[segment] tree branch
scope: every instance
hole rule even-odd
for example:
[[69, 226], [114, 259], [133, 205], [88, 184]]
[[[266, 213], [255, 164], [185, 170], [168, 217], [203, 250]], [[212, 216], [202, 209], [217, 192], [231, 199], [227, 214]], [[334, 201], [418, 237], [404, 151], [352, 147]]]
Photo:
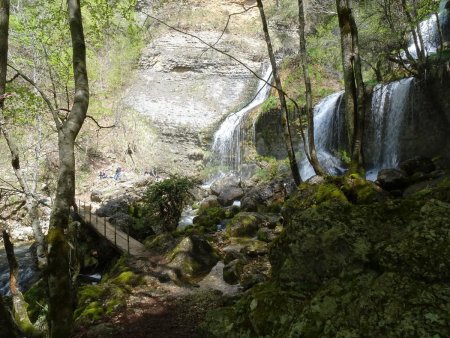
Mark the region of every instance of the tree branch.
[[12, 78], [6, 81], [6, 83], [10, 83], [14, 81], [14, 80], [20, 76], [19, 72], [18, 74], [17, 72]]
[[[243, 6], [244, 10], [241, 12], [231, 13], [233, 14], [228, 15], [228, 18], [225, 26], [222, 31], [221, 35], [219, 37], [216, 41], [216, 42], [212, 44], [212, 47], [213, 47], [221, 40], [226, 31], [228, 27], [232, 16], [243, 14], [252, 9], [257, 8], [257, 6], [256, 5], [246, 8], [244, 4]], [[210, 47], [209, 47], [203, 51], [202, 55], [210, 48], [212, 48]]]
[[111, 129], [116, 127], [115, 123], [114, 125], [104, 126], [100, 125], [98, 121], [93, 117], [89, 115], [86, 115], [86, 117], [93, 121], [96, 125], [97, 125], [98, 129]]
[[53, 117], [53, 118], [58, 130], [62, 127], [62, 123], [57, 114], [57, 111], [53, 106], [50, 100], [44, 92], [39, 88], [35, 82], [23, 73], [21, 72], [13, 66], [9, 64], [8, 65], [9, 67], [15, 71], [26, 81], [30, 84], [38, 91], [42, 98], [46, 103]]

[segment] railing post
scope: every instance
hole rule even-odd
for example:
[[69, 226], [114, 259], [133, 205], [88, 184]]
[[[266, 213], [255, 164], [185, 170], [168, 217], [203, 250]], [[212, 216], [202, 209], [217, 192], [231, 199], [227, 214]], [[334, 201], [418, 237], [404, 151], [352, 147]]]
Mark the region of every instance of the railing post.
[[106, 239], [106, 217], [104, 217], [104, 236]]
[[117, 226], [118, 225], [114, 224], [114, 245], [117, 246]]

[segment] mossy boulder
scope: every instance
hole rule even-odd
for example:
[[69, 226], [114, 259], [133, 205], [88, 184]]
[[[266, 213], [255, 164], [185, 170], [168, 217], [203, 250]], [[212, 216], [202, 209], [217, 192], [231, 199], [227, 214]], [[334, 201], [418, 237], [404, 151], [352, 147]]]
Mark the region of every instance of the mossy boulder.
[[228, 224], [226, 230], [226, 234], [231, 237], [251, 237], [256, 236], [258, 229], [264, 227], [275, 228], [278, 224], [282, 222], [282, 218], [279, 216], [275, 216], [271, 214], [265, 214], [253, 212], [241, 212], [236, 215], [233, 218]]
[[172, 249], [176, 244], [175, 238], [169, 233], [165, 232], [158, 235], [151, 236], [145, 239], [144, 243], [145, 247], [151, 251], [162, 254], [166, 253]]
[[254, 187], [245, 193], [241, 200], [241, 204], [242, 210], [246, 211], [255, 212], [279, 211], [280, 206], [284, 201], [288, 194], [288, 192], [286, 188], [286, 184], [282, 181], [271, 181], [273, 182], [265, 183], [261, 184]]
[[218, 337], [236, 338], [265, 337], [285, 337], [280, 332], [288, 332], [290, 326], [292, 322], [296, 317], [297, 308], [300, 308], [304, 300], [302, 295], [291, 291], [285, 291], [273, 284], [262, 284], [254, 287], [241, 299], [231, 309], [230, 307], [211, 311], [206, 315], [206, 319], [200, 328], [200, 333], [201, 337], [209, 338]]
[[206, 337], [450, 337], [450, 326], [448, 326], [450, 293], [450, 205], [449, 201], [450, 185], [444, 182], [402, 199], [384, 198], [377, 202], [358, 204], [356, 199], [351, 203], [344, 193], [345, 187], [328, 182], [318, 187], [303, 185], [284, 207], [285, 227], [280, 236], [272, 243], [269, 255], [273, 275], [268, 283], [255, 286], [233, 305], [208, 316], [202, 328]]
[[195, 280], [204, 276], [216, 265], [219, 259], [219, 255], [208, 242], [208, 241], [198, 236], [188, 236], [181, 240], [180, 242], [167, 256], [169, 262], [168, 266], [173, 269], [183, 279], [187, 281], [191, 280]]
[[448, 326], [448, 316], [449, 312], [447, 304], [450, 299], [450, 286], [446, 284], [430, 284], [403, 276], [393, 272], [387, 272], [380, 275], [373, 271], [358, 275], [351, 279], [332, 279], [326, 286], [316, 293], [295, 319], [288, 331], [284, 332], [285, 337], [406, 337], [448, 337], [450, 333], [450, 326]]
[[87, 285], [81, 286], [78, 290], [78, 302], [77, 307], [74, 313], [74, 317], [76, 326], [81, 326], [94, 324], [100, 322], [104, 317], [111, 316], [117, 311], [126, 307], [126, 300], [130, 292], [130, 289], [143, 283], [143, 277], [128, 266], [127, 258], [124, 255], [111, 269], [108, 274], [104, 275], [101, 282], [96, 285]]
[[195, 226], [199, 226], [203, 227], [212, 231], [217, 231], [217, 225], [221, 223], [221, 221], [229, 217], [231, 217], [231, 213], [224, 208], [219, 206], [211, 207], [206, 208], [202, 207], [199, 210], [198, 215], [194, 218], [193, 222]]

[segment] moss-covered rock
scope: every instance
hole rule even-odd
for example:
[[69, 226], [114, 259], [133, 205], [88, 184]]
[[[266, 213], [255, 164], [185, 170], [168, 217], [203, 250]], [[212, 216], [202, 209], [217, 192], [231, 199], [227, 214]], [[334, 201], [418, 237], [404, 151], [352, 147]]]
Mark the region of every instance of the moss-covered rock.
[[190, 236], [184, 238], [167, 256], [170, 263], [167, 265], [171, 268], [176, 270], [176, 272], [182, 279], [189, 280], [200, 278], [209, 273], [212, 268], [219, 261], [219, 256], [212, 246], [203, 238], [196, 236]]
[[231, 216], [231, 215], [225, 208], [218, 206], [206, 208], [201, 207], [199, 210], [198, 215], [194, 218], [193, 222], [195, 226], [200, 226], [213, 231], [217, 231], [217, 225], [221, 223], [222, 220]]
[[126, 306], [126, 300], [131, 288], [139, 285], [143, 283], [143, 277], [128, 266], [127, 258], [124, 256], [115, 264], [108, 274], [103, 277], [101, 282], [97, 285], [89, 285], [81, 286], [78, 290], [78, 304], [74, 314], [76, 326], [81, 325], [97, 323], [106, 316], [110, 316]]
[[200, 331], [202, 337], [226, 337], [230, 338], [257, 337], [283, 337], [280, 332], [287, 332], [292, 322], [296, 317], [296, 312], [303, 302], [303, 296], [297, 293], [283, 290], [276, 285], [272, 284], [262, 284], [254, 287], [241, 299], [235, 304], [233, 308], [225, 308], [212, 311], [207, 314], [205, 322], [201, 326]]
[[271, 214], [264, 214], [253, 212], [239, 212], [228, 224], [226, 230], [226, 234], [231, 237], [251, 237], [256, 236], [258, 229], [265, 227], [275, 228], [277, 224], [280, 224], [281, 220], [280, 216], [275, 216]]
[[171, 250], [176, 244], [175, 238], [169, 233], [161, 233], [161, 234], [148, 237], [144, 242], [145, 247], [151, 251], [162, 254], [164, 254]]
[[450, 335], [450, 329], [448, 325], [450, 293], [450, 205], [449, 201], [450, 187], [445, 181], [401, 199], [376, 198], [360, 204], [361, 198], [352, 198], [356, 185], [367, 186], [356, 178], [349, 178], [354, 181], [350, 187], [336, 181], [316, 186], [301, 185], [299, 191], [284, 205], [285, 228], [279, 237], [272, 243], [269, 256], [272, 267], [272, 277], [269, 283], [254, 287], [233, 306], [216, 312], [214, 322], [210, 315], [203, 326], [205, 336], [224, 337], [445, 337]]

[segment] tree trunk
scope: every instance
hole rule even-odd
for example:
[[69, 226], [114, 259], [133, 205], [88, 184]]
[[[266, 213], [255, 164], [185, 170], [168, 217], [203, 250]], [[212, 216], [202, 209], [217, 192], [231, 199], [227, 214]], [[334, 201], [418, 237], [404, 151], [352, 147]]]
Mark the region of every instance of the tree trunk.
[[19, 268], [14, 252], [14, 247], [10, 240], [9, 234], [3, 229], [2, 235], [5, 249], [9, 266], [10, 274], [10, 278], [9, 283], [12, 297], [13, 307], [13, 312], [15, 321], [21, 331], [25, 333], [27, 337], [38, 337], [43, 335], [35, 328], [31, 322], [27, 312], [28, 305], [25, 300], [22, 294], [18, 288], [19, 274]]
[[[26, 206], [32, 225], [34, 236], [37, 243], [37, 254], [40, 267], [45, 267], [45, 242], [44, 238], [38, 217], [37, 210], [38, 204], [34, 197], [35, 190], [33, 191], [30, 189], [23, 175], [20, 165], [19, 149], [14, 140], [10, 135], [6, 125], [6, 121], [3, 113], [4, 101], [0, 99], [0, 131], [4, 136], [11, 154], [11, 163], [15, 174], [21, 188], [26, 197]], [[0, 0], [0, 37], [0, 96], [5, 94], [7, 68], [8, 46], [9, 7], [9, 1]]]
[[306, 101], [305, 108], [308, 120], [308, 142], [311, 164], [314, 170], [317, 175], [324, 176], [326, 173], [318, 161], [314, 137], [314, 115], [312, 101], [312, 87], [308, 69], [309, 63], [306, 44], [305, 31], [305, 13], [303, 0], [298, 0], [299, 18], [299, 26], [298, 30], [300, 46], [299, 51], [301, 64], [303, 72], [303, 76], [305, 84], [305, 97]]
[[363, 134], [363, 127], [365, 111], [364, 88], [361, 69], [361, 62], [359, 54], [358, 37], [358, 33], [356, 23], [352, 14], [349, 0], [336, 0], [336, 4], [339, 22], [341, 39], [341, 48], [344, 77], [345, 95], [345, 119], [347, 127], [347, 142], [351, 158], [351, 164], [349, 169], [349, 173], [363, 173], [363, 165], [364, 165], [362, 144]]
[[[4, 101], [3, 95], [5, 94], [6, 88], [7, 65], [8, 49], [8, 43], [9, 21], [9, 6], [10, 8], [9, 0], [0, 0], [0, 111], [3, 111]], [[4, 123], [1, 120], [0, 123]]]
[[285, 95], [283, 91], [280, 78], [278, 74], [276, 62], [273, 50], [268, 28], [263, 6], [262, 0], [257, 0], [259, 10], [266, 42], [268, 50], [269, 57], [273, 71], [273, 75], [277, 92], [280, 100], [281, 110], [281, 120], [283, 129], [284, 139], [293, 178], [295, 183], [298, 185], [301, 183], [301, 179], [298, 166], [296, 159], [295, 154], [293, 147], [290, 127], [289, 122], [288, 110]]
[[72, 325], [72, 316], [73, 312], [72, 301], [72, 289], [70, 272], [70, 262], [69, 258], [70, 248], [66, 236], [68, 231], [70, 207], [75, 205], [75, 165], [74, 148], [75, 140], [86, 117], [89, 101], [89, 90], [86, 66], [86, 51], [79, 0], [68, 0], [69, 20], [72, 42], [75, 89], [74, 103], [66, 121], [60, 127], [58, 133], [59, 159], [60, 167], [55, 200], [50, 220], [50, 226], [48, 238], [49, 247], [48, 260], [49, 315], [50, 338], [69, 337]]

